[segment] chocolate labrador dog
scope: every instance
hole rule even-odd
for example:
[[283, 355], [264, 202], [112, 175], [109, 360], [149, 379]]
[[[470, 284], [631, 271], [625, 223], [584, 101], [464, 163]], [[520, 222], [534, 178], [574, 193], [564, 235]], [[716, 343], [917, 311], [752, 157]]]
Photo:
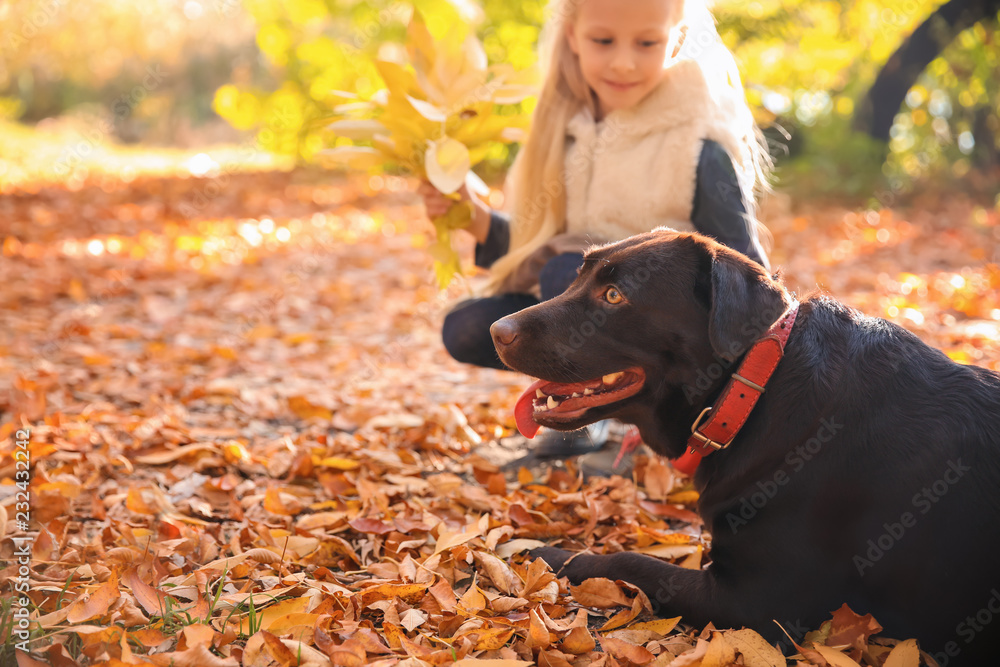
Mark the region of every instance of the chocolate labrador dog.
[[[710, 566], [691, 571], [640, 554], [577, 555], [550, 546], [534, 553], [576, 583], [592, 576], [625, 580], [642, 588], [661, 614], [682, 615], [689, 624], [754, 628], [773, 641], [783, 637], [777, 622], [797, 640], [845, 602], [857, 613], [872, 613], [890, 637], [915, 638], [942, 664], [988, 664], [1000, 652], [1000, 376], [982, 368], [957, 364], [900, 327], [818, 295], [798, 304], [783, 286], [752, 261], [706, 237], [661, 229], [589, 251], [575, 282], [563, 295], [497, 321], [491, 331], [500, 358], [511, 368], [539, 378], [518, 402], [515, 415], [522, 432], [531, 436], [539, 425], [568, 431], [608, 417], [636, 425], [645, 443], [664, 457], [691, 456], [690, 444], [704, 455], [693, 478], [700, 493], [699, 511], [712, 538]], [[702, 428], [712, 416], [711, 407], [730, 423], [723, 440]]]

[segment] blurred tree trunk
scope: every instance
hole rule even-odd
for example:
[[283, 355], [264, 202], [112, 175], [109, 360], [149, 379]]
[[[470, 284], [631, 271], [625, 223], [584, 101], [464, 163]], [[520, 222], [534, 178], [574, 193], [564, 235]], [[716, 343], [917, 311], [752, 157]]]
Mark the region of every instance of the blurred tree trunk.
[[995, 18], [1000, 9], [1000, 0], [951, 0], [942, 5], [921, 24], [914, 31], [892, 55], [883, 67], [859, 106], [854, 122], [855, 128], [883, 141], [889, 141], [890, 129], [907, 93], [927, 66], [963, 31], [983, 20]]

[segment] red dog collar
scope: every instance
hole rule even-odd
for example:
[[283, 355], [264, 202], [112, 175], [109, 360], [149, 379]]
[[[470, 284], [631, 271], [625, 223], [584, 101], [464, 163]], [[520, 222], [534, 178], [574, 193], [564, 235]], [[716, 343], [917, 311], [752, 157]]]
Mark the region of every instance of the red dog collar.
[[784, 349], [798, 312], [799, 304], [796, 300], [783, 316], [769, 328], [766, 334], [751, 347], [714, 405], [704, 409], [693, 423], [687, 451], [671, 463], [675, 468], [688, 475], [693, 474], [703, 457], [713, 452], [728, 447], [745, 423], [765, 388], [766, 384], [783, 356]]

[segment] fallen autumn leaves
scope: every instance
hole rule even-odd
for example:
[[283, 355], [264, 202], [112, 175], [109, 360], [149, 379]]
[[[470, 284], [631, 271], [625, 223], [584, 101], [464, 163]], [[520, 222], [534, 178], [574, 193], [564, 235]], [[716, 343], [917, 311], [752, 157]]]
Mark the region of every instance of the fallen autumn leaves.
[[[438, 340], [439, 319], [461, 286], [442, 296], [432, 283], [423, 250], [425, 224], [402, 179], [346, 182], [310, 173], [234, 174], [209, 197], [206, 179], [98, 180], [75, 191], [52, 187], [0, 197], [3, 243], [0, 354], [0, 471], [0, 577], [10, 581], [18, 574], [11, 536], [27, 534], [15, 522], [15, 431], [30, 428], [30, 533], [36, 535], [30, 569], [31, 655], [19, 653], [17, 665], [495, 665], [785, 665], [785, 659], [751, 630], [687, 629], [675, 619], [656, 619], [643, 593], [604, 579], [572, 587], [518, 552], [544, 542], [597, 551], [640, 550], [697, 569], [710, 554], [693, 507], [698, 495], [663, 462], [641, 458], [634, 479], [580, 480], [571, 469], [534, 467], [508, 476], [496, 463], [505, 456], [496, 439], [513, 433], [511, 406], [525, 379], [514, 375], [463, 366], [447, 358]], [[893, 317], [958, 358], [997, 367], [998, 271], [986, 263], [996, 252], [997, 212], [952, 204], [942, 213], [981, 223], [941, 226], [942, 211], [910, 218], [820, 209], [768, 219], [779, 243], [774, 256], [794, 285], [829, 284], [836, 295], [870, 313]], [[878, 623], [843, 609], [811, 636], [789, 627], [803, 665], [917, 665], [915, 644], [872, 639]], [[10, 637], [1, 659], [14, 659]]]

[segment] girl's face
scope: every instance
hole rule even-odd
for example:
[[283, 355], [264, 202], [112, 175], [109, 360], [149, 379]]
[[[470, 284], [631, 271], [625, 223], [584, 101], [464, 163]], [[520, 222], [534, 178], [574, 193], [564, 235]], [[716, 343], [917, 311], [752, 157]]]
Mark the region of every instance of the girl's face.
[[613, 110], [631, 108], [654, 89], [662, 79], [668, 48], [673, 49], [675, 28], [680, 18], [682, 0], [582, 0], [575, 20], [567, 22], [566, 35], [571, 49], [579, 58], [583, 77], [598, 98], [598, 118]]

